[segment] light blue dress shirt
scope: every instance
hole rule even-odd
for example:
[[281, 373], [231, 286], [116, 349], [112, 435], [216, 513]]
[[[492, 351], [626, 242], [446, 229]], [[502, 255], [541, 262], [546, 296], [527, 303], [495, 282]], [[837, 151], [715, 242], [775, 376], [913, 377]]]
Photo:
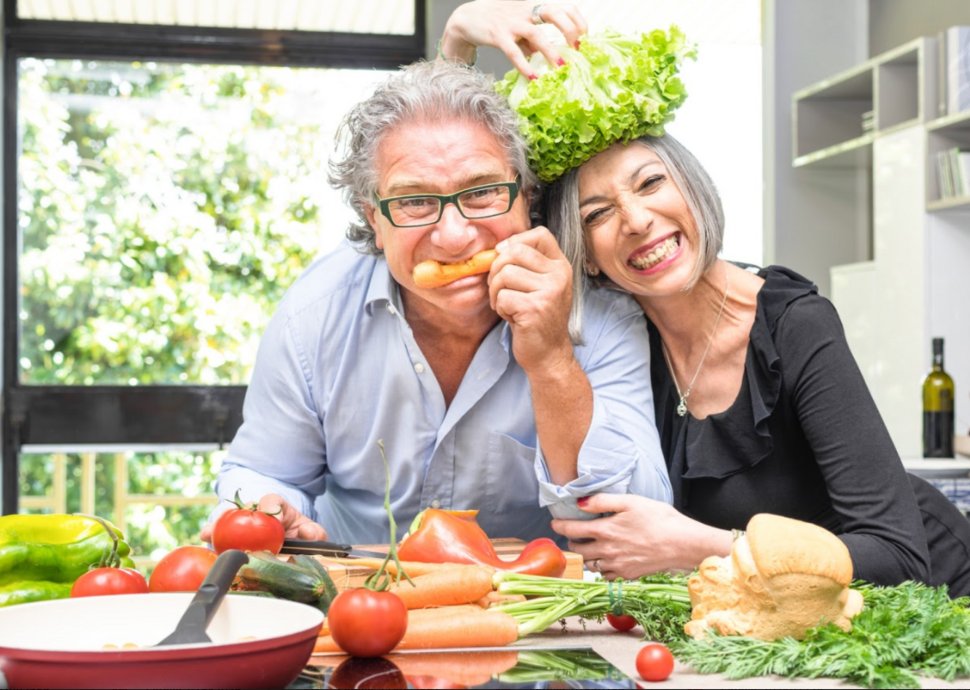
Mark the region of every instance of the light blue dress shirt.
[[558, 537], [549, 527], [550, 515], [573, 516], [576, 498], [599, 492], [630, 492], [670, 502], [672, 495], [655, 425], [650, 380], [648, 339], [642, 311], [631, 299], [614, 292], [592, 291], [585, 306], [584, 345], [575, 347], [575, 355], [591, 381], [594, 397], [592, 423], [578, 457], [578, 478], [563, 487], [551, 483], [537, 439], [530, 389], [525, 373], [512, 358], [510, 328], [501, 321], [483, 340], [450, 406], [446, 406], [438, 384], [403, 315], [399, 290], [382, 257], [360, 254], [347, 242], [312, 264], [287, 293], [263, 336], [245, 399], [242, 422], [219, 473], [216, 493], [230, 499], [238, 489], [244, 499], [254, 501], [266, 493], [277, 493], [326, 528], [331, 539], [351, 543], [387, 543], [390, 525], [384, 507], [385, 471], [377, 441], [383, 441], [391, 479], [390, 504], [401, 536], [422, 508], [479, 509], [478, 522], [491, 537]]

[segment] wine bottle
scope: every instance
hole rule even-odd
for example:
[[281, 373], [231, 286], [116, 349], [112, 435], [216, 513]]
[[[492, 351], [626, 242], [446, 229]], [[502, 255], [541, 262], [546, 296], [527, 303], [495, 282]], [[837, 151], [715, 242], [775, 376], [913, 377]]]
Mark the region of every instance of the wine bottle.
[[954, 395], [955, 391], [953, 379], [944, 369], [944, 338], [932, 338], [932, 367], [922, 383], [923, 409], [923, 456], [929, 458], [954, 457], [953, 439], [954, 433]]

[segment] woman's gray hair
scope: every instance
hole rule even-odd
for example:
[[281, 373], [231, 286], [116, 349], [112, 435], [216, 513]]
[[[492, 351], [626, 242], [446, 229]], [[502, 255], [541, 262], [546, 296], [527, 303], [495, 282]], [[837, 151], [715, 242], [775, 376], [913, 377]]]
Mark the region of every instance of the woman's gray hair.
[[[691, 289], [705, 271], [713, 265], [723, 246], [724, 216], [721, 200], [711, 177], [693, 154], [669, 134], [658, 137], [644, 136], [627, 145], [639, 143], [648, 147], [658, 156], [684, 197], [690, 213], [698, 229], [700, 252], [685, 290]], [[579, 210], [579, 168], [574, 168], [552, 183], [545, 193], [545, 206], [548, 226], [557, 238], [563, 252], [573, 267], [574, 291], [569, 330], [575, 342], [582, 330], [582, 294], [592, 285], [616, 287], [603, 273], [592, 277], [587, 270], [590, 266], [585, 236]]]
[[494, 90], [493, 78], [465, 65], [452, 61], [436, 60], [417, 62], [401, 68], [376, 88], [372, 95], [355, 106], [344, 118], [337, 132], [337, 151], [329, 162], [329, 182], [334, 188], [341, 190], [345, 201], [356, 211], [358, 219], [347, 228], [346, 236], [366, 253], [381, 254], [375, 242], [375, 231], [367, 222], [365, 211], [375, 205], [379, 177], [376, 164], [377, 151], [384, 138], [399, 125], [423, 120], [465, 119], [485, 126], [505, 146], [510, 164], [521, 177], [521, 188], [530, 199], [538, 179], [528, 166], [527, 145], [519, 130], [517, 117], [504, 98]]

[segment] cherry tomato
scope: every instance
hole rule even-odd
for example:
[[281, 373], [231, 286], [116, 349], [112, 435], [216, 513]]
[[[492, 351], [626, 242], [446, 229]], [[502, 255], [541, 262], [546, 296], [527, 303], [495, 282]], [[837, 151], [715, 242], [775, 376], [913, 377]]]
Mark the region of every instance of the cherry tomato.
[[674, 669], [674, 658], [668, 647], [660, 643], [649, 643], [640, 649], [636, 658], [636, 667], [638, 672], [643, 679], [652, 682], [662, 681], [668, 678]]
[[627, 615], [618, 615], [610, 613], [606, 613], [606, 618], [612, 627], [617, 630], [623, 632], [629, 631], [637, 625], [637, 621], [633, 616]]
[[273, 515], [257, 509], [256, 505], [243, 505], [237, 494], [234, 502], [237, 507], [226, 511], [220, 515], [213, 526], [212, 535], [212, 545], [217, 554], [230, 549], [237, 549], [245, 551], [269, 551], [274, 554], [278, 554], [282, 547], [285, 536], [285, 530], [281, 522]]
[[149, 591], [154, 592], [185, 591], [195, 591], [202, 583], [218, 556], [214, 551], [202, 546], [189, 545], [176, 548], [164, 556], [155, 567], [149, 579]]
[[407, 610], [401, 598], [390, 592], [380, 592], [362, 588], [354, 588], [343, 591], [334, 598], [328, 610], [327, 619], [331, 635], [338, 646], [352, 656], [365, 657], [381, 656], [392, 650], [402, 639], [407, 627]]
[[88, 571], [81, 575], [73, 584], [70, 595], [72, 597], [93, 596], [115, 594], [132, 594], [149, 592], [148, 584], [144, 576], [139, 572], [131, 568], [107, 567], [100, 567]]

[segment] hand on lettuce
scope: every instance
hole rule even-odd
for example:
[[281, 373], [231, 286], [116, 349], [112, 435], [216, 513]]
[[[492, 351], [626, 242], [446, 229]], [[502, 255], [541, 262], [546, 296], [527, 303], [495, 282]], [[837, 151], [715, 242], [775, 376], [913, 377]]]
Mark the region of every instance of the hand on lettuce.
[[584, 38], [578, 50], [565, 46], [559, 47], [566, 60], [565, 65], [552, 69], [538, 54], [532, 55], [532, 68], [538, 78], [530, 81], [513, 69], [496, 86], [520, 116], [522, 130], [530, 145], [531, 164], [542, 181], [550, 182], [617, 142], [625, 142], [646, 135], [662, 136], [666, 124], [686, 98], [686, 91], [678, 74], [684, 58], [694, 58], [697, 54], [678, 27], [672, 25], [667, 33], [659, 29], [636, 36], [625, 36], [611, 30]]

